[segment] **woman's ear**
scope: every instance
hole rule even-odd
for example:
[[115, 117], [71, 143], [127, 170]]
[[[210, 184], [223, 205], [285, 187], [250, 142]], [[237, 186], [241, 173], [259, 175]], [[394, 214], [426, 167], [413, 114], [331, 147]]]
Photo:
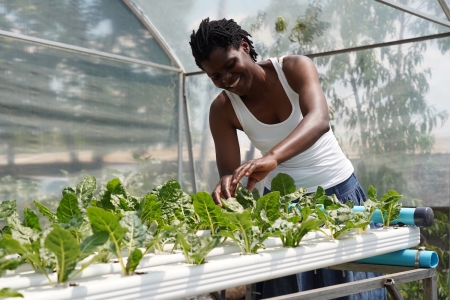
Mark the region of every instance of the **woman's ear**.
[[244, 51], [245, 53], [249, 54], [250, 52], [250, 47], [246, 40], [244, 39], [242, 39], [241, 43], [241, 47]]

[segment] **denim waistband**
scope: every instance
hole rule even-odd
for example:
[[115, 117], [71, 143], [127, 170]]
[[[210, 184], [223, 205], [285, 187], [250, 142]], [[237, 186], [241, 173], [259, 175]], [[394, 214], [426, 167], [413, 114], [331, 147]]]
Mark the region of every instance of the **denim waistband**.
[[330, 195], [335, 194], [339, 199], [341, 195], [347, 194], [349, 191], [353, 191], [356, 187], [360, 185], [359, 182], [353, 172], [352, 174], [349, 178], [342, 182], [332, 187], [325, 189], [325, 194]]
[[[355, 189], [355, 186], [359, 185], [359, 182], [353, 172], [352, 174], [349, 178], [342, 182], [332, 187], [325, 189], [325, 193], [328, 195], [337, 194], [335, 195], [339, 198], [342, 194], [343, 195], [350, 191]], [[270, 192], [270, 190], [265, 187], [264, 188], [264, 194], [266, 194]], [[312, 193], [307, 193], [310, 194]]]

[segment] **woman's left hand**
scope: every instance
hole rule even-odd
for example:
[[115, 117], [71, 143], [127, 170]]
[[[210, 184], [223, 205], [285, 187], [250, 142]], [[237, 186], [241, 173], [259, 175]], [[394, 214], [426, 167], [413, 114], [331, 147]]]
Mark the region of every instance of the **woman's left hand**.
[[258, 182], [265, 178], [270, 172], [276, 168], [278, 164], [276, 159], [271, 156], [263, 156], [263, 157], [256, 159], [251, 160], [243, 164], [234, 171], [232, 176], [231, 183], [232, 195], [235, 193], [237, 186], [240, 181], [244, 176], [248, 177], [247, 189], [252, 192], [257, 182]]

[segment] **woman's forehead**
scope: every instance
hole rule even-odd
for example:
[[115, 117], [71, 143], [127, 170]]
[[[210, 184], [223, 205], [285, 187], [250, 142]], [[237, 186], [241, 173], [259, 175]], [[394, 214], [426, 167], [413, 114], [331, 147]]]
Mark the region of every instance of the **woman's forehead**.
[[214, 69], [220, 69], [226, 67], [226, 64], [233, 59], [239, 54], [239, 50], [236, 50], [233, 46], [229, 46], [231, 47], [225, 48], [219, 47], [211, 51], [210, 56], [209, 54], [209, 59], [207, 60], [202, 61], [201, 64], [203, 68], [207, 73], [212, 72], [214, 72]]

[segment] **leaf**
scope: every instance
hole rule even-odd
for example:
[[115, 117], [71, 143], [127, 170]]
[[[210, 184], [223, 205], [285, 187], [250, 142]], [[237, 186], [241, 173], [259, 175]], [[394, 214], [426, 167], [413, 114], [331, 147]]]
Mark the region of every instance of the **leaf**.
[[56, 214], [59, 222], [66, 223], [74, 216], [82, 216], [81, 213], [80, 209], [78, 205], [78, 198], [74, 195], [69, 193], [64, 195], [57, 209], [57, 210]]
[[102, 206], [106, 209], [111, 210], [115, 210], [115, 208], [119, 208], [120, 204], [120, 198], [122, 197], [126, 197], [126, 193], [119, 178], [115, 178], [113, 179], [107, 183], [106, 188], [103, 192], [101, 199]]
[[5, 200], [7, 201], [2, 201], [0, 204], [0, 220], [4, 220], [14, 212], [16, 211], [16, 205], [17, 207], [16, 200]]
[[69, 275], [75, 268], [80, 252], [79, 246], [75, 238], [67, 231], [59, 227], [55, 227], [47, 236], [44, 243], [45, 247], [54, 253], [57, 259], [57, 277], [59, 283], [67, 281]]
[[380, 198], [380, 202], [387, 203], [393, 202], [397, 202], [402, 196], [403, 195], [397, 194], [399, 193], [394, 190], [390, 190]]
[[35, 200], [33, 202], [34, 204], [41, 214], [47, 217], [51, 223], [56, 223], [58, 222], [58, 218], [55, 213], [54, 213], [47, 208], [47, 207], [40, 203]]
[[112, 213], [101, 208], [95, 207], [87, 207], [87, 215], [91, 223], [92, 229], [94, 233], [99, 232], [107, 232], [111, 240], [112, 241], [118, 244], [121, 242], [126, 231], [126, 229], [122, 228], [119, 224], [120, 218]]
[[368, 191], [368, 199], [372, 200], [372, 201], [376, 202], [378, 201], [377, 196], [377, 192], [375, 188], [371, 185], [370, 184]]
[[136, 248], [132, 251], [132, 252], [127, 261], [126, 268], [128, 274], [131, 273], [133, 274], [138, 266], [141, 259], [142, 259], [143, 255], [140, 249]]
[[39, 221], [39, 217], [37, 215], [32, 209], [26, 208], [24, 210], [24, 220], [22, 223], [22, 225], [27, 227], [41, 231], [42, 231]]
[[236, 198], [231, 197], [227, 199], [221, 199], [222, 207], [224, 209], [229, 212], [234, 212], [241, 213], [244, 211], [244, 207], [238, 202]]
[[109, 235], [107, 232], [97, 232], [92, 235], [86, 238], [79, 246], [80, 251], [79, 260], [82, 260], [93, 253], [94, 252], [101, 246], [102, 246], [108, 241]]
[[272, 192], [276, 191], [280, 192], [280, 196], [284, 196], [288, 194], [293, 193], [296, 189], [295, 183], [294, 179], [290, 176], [284, 173], [278, 173], [273, 179], [271, 185], [271, 190]]
[[150, 224], [154, 221], [155, 221], [159, 224], [164, 224], [163, 219], [161, 215], [162, 213], [161, 209], [161, 205], [158, 200], [156, 195], [149, 193], [144, 197], [144, 198], [141, 203], [142, 208], [142, 212], [140, 216], [140, 221], [141, 219], [142, 224]]
[[193, 203], [195, 212], [198, 214], [201, 220], [202, 224], [206, 225], [210, 230], [212, 235], [216, 232], [219, 226], [219, 220], [221, 215], [221, 211], [220, 207], [215, 204], [210, 194], [205, 192], [199, 192], [193, 196]]
[[122, 228], [127, 229], [123, 237], [123, 241], [130, 252], [134, 250], [135, 248], [139, 247], [143, 247], [146, 239], [146, 230], [147, 230], [146, 226], [143, 226], [139, 218], [136, 214], [132, 214], [124, 216], [119, 223]]
[[187, 263], [192, 264], [203, 264], [207, 255], [212, 249], [220, 244], [220, 237], [216, 236], [208, 236], [200, 237], [193, 233], [189, 233], [185, 235], [178, 233], [177, 236], [177, 240], [181, 246]]
[[175, 180], [168, 180], [163, 186], [162, 185], [158, 191], [157, 197], [161, 204], [161, 209], [163, 218], [165, 219], [167, 224], [171, 224], [171, 221], [176, 217], [176, 211], [180, 210], [179, 200], [184, 196], [179, 183]]
[[76, 194], [80, 199], [82, 203], [84, 208], [86, 208], [89, 204], [92, 198], [97, 186], [96, 185], [96, 178], [93, 176], [86, 176], [76, 187]]
[[10, 228], [11, 236], [16, 240], [23, 244], [27, 244], [31, 245], [32, 244], [39, 239], [41, 232], [38, 230], [22, 225], [22, 223], [17, 212], [13, 212], [7, 219], [7, 223]]
[[243, 186], [239, 185], [236, 192], [236, 199], [239, 204], [245, 209], [251, 208], [252, 209], [255, 207], [256, 203], [253, 193], [248, 190]]
[[250, 210], [246, 210], [242, 213], [234, 213], [222, 212], [222, 217], [220, 220], [220, 225], [228, 230], [221, 230], [216, 235], [228, 237], [235, 241], [239, 246], [243, 253], [252, 253], [252, 249], [253, 245], [259, 241], [259, 237], [254, 234], [258, 228], [255, 226], [253, 226]]
[[255, 201], [259, 199], [260, 198], [260, 194], [258, 189], [254, 188], [252, 192], [253, 198]]
[[[18, 266], [22, 265], [25, 261], [22, 257], [13, 258], [9, 257], [1, 257], [0, 260], [0, 275], [1, 275], [7, 270], [15, 270]], [[6, 247], [0, 242], [0, 247], [3, 249], [7, 248]]]
[[280, 200], [280, 192], [278, 191], [274, 191], [265, 195], [258, 199], [256, 206], [253, 212], [253, 214], [258, 220], [262, 220], [259, 217], [262, 210], [263, 212], [264, 209], [266, 215], [269, 220], [273, 222], [281, 216], [279, 198]]
[[0, 290], [0, 298], [8, 298], [17, 297], [24, 298], [24, 296], [20, 293], [10, 288], [4, 288]]

